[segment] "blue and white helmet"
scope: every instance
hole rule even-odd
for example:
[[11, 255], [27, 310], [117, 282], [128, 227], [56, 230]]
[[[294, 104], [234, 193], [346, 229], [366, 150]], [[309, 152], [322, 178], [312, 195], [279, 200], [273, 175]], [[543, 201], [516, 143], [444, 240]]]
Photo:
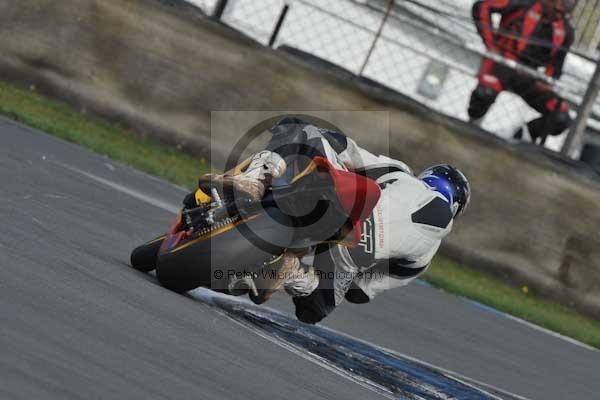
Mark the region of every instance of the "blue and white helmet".
[[471, 194], [470, 185], [464, 174], [456, 168], [447, 164], [439, 164], [426, 169], [417, 177], [424, 182], [433, 190], [438, 192], [449, 202], [453, 216], [456, 217], [464, 212], [468, 206]]

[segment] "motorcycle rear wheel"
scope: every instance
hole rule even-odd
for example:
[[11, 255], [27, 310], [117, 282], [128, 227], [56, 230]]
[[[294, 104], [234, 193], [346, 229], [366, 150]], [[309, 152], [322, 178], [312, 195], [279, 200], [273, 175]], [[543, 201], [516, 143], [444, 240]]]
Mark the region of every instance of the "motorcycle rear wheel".
[[[179, 244], [176, 248], [161, 252], [158, 257], [156, 271], [158, 279], [162, 286], [179, 293], [190, 291], [198, 287], [208, 287], [214, 289], [226, 289], [229, 277], [234, 272], [260, 265], [282, 254], [293, 238], [293, 229], [287, 228], [291, 222], [280, 223], [289, 217], [277, 209], [273, 209], [269, 215], [262, 213], [235, 226], [205, 238], [191, 238]], [[268, 246], [261, 245], [256, 240], [265, 242]]]

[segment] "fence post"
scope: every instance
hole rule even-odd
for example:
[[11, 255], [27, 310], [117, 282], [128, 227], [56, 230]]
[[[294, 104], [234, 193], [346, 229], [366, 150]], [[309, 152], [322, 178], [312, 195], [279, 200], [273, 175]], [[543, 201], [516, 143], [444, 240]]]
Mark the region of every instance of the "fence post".
[[275, 27], [274, 31], [273, 31], [268, 43], [269, 47], [273, 46], [278, 36], [286, 16], [289, 9], [289, 5], [285, 3], [285, 5], [281, 12]]
[[378, 30], [374, 38], [366, 57], [358, 75], [361, 76], [363, 73], [368, 63], [377, 42], [380, 36], [390, 14], [393, 6], [396, 0], [389, 0], [385, 13]]
[[217, 4], [213, 13], [212, 17], [217, 20], [221, 20], [221, 18], [227, 6], [228, 0], [219, 0]]
[[596, 65], [596, 69], [588, 87], [582, 102], [578, 110], [577, 118], [569, 131], [566, 139], [561, 150], [561, 154], [570, 157], [577, 153], [581, 150], [584, 141], [587, 122], [593, 110], [594, 105], [600, 90], [600, 59]]

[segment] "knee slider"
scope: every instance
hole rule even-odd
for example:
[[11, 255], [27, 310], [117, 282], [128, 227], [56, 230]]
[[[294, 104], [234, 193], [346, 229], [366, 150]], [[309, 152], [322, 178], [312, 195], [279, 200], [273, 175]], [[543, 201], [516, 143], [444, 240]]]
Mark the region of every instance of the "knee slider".
[[316, 290], [308, 296], [304, 297], [293, 297], [293, 301], [296, 307], [295, 314], [299, 321], [311, 324], [316, 324], [322, 320], [334, 309], [335, 305], [333, 304], [329, 304], [325, 301], [324, 294], [320, 290]]
[[321, 320], [326, 316], [322, 314], [313, 310], [296, 310], [296, 316], [299, 321], [310, 324], [315, 324], [321, 321]]

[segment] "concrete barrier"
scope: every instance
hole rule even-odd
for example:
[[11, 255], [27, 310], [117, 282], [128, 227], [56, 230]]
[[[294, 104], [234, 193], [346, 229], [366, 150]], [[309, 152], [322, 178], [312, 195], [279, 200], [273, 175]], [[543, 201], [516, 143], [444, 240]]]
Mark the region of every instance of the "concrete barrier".
[[[207, 156], [211, 143], [214, 162], [227, 154], [235, 137], [226, 134], [249, 128], [251, 120], [221, 120], [211, 136], [211, 110], [257, 110], [256, 119], [278, 114], [282, 109], [300, 112], [320, 111], [317, 115], [331, 121], [374, 152], [390, 152], [417, 169], [436, 162], [455, 162], [470, 178], [474, 191], [472, 206], [444, 245], [443, 251], [454, 259], [476, 268], [489, 270], [517, 285], [526, 284], [539, 293], [558, 299], [596, 317], [600, 317], [600, 211], [600, 184], [566, 163], [554, 161], [536, 149], [532, 151], [504, 143], [469, 126], [435, 114], [397, 94], [307, 61], [292, 54], [265, 48], [210, 20], [179, 2], [168, 3], [149, 0], [62, 0], [30, 0], [26, 2], [0, 2], [0, 73], [2, 77], [51, 95], [88, 112], [127, 124], [142, 134], [153, 136], [191, 152]], [[390, 135], [384, 139], [372, 133], [388, 125]], [[385, 118], [379, 113], [332, 113], [338, 111], [383, 111]]]

